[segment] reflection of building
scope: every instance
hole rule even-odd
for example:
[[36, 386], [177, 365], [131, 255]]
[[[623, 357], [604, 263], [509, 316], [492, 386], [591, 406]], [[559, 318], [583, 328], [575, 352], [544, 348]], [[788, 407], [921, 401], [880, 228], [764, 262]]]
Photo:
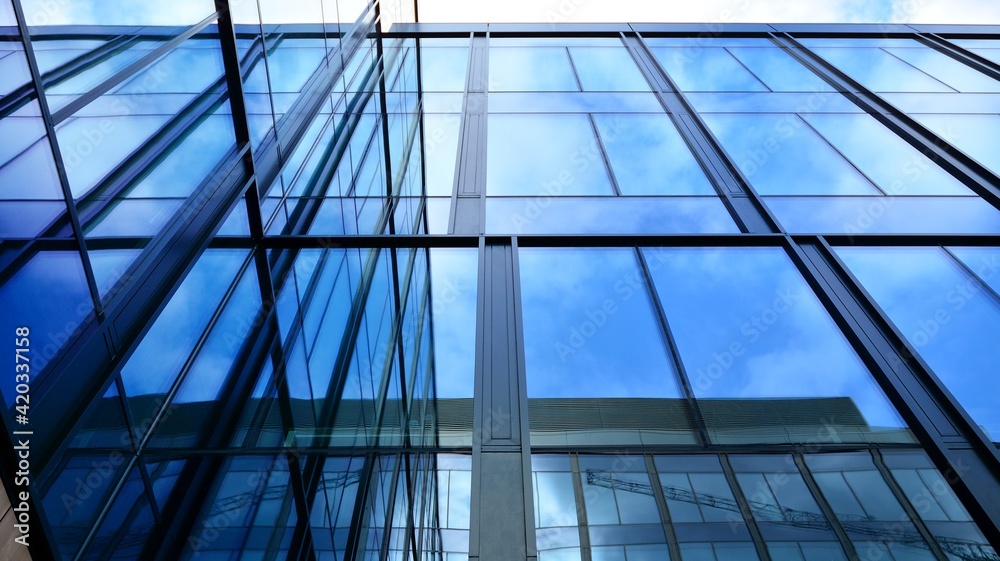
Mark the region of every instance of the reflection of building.
[[[12, 505], [1, 522], [13, 538], [21, 491], [29, 493], [31, 555], [37, 559], [439, 559], [640, 560], [995, 559], [1000, 536], [1000, 469], [994, 352], [1000, 327], [1000, 161], [997, 156], [1000, 49], [995, 28], [786, 26], [608, 25], [586, 27], [397, 25], [381, 34], [382, 6], [344, 0], [231, 2], [181, 1], [171, 13], [100, 14], [95, 21], [65, 20], [28, 2], [0, 0], [0, 236], [0, 325], [31, 358], [28, 387], [11, 374], [0, 379], [8, 410], [0, 474]], [[20, 427], [31, 429], [30, 484], [17, 477]]]

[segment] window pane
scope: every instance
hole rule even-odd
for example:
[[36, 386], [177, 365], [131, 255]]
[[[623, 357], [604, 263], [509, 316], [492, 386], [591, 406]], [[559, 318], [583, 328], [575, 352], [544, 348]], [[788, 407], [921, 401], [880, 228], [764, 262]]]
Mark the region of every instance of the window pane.
[[571, 59], [584, 91], [650, 91], [650, 86], [637, 67], [634, 60], [628, 51], [623, 47], [600, 48], [596, 47], [570, 47], [570, 53]]
[[[973, 276], [942, 248], [855, 248], [841, 247], [836, 250], [862, 284], [901, 332], [990, 438], [1000, 441], [1000, 416], [994, 396], [1000, 392], [1000, 379], [995, 375], [996, 369], [992, 349], [996, 348], [1000, 331], [1000, 302], [986, 290], [981, 280]], [[973, 270], [981, 270], [993, 277], [998, 269], [994, 261], [985, 260], [974, 264]]]
[[710, 114], [703, 116], [707, 124], [740, 169], [759, 193], [764, 195], [821, 194], [841, 195], [878, 194], [878, 190], [803, 121], [801, 117], [791, 114], [782, 115], [778, 114], [734, 115]]
[[550, 115], [494, 115], [488, 118], [487, 193], [493, 195], [610, 195], [614, 193], [593, 127], [588, 116], [576, 114]]
[[584, 234], [697, 233], [735, 233], [739, 231], [729, 212], [718, 197], [548, 197], [542, 198], [488, 197], [486, 203], [486, 230], [488, 234]]
[[951, 92], [955, 90], [944, 83], [928, 75], [886, 51], [874, 48], [824, 48], [811, 48], [812, 51], [826, 59], [863, 86], [875, 92]]
[[1000, 151], [992, 149], [1000, 139], [1000, 115], [945, 115], [917, 114], [913, 116], [916, 120], [930, 129], [943, 139], [977, 160], [995, 173], [1000, 173]]
[[522, 300], [524, 309], [525, 350], [532, 442], [584, 442], [689, 441], [686, 406], [679, 398], [681, 394], [634, 250], [626, 249], [586, 250], [524, 249], [519, 252]]
[[627, 195], [703, 195], [716, 194], [714, 189], [668, 116], [663, 114], [644, 115], [634, 114], [623, 114], [617, 115], [602, 114], [593, 116], [621, 193]]
[[970, 190], [932, 161], [892, 132], [869, 115], [813, 114], [801, 117], [885, 192], [892, 195], [973, 195]]
[[563, 47], [517, 47], [501, 48], [493, 46], [489, 52], [490, 91], [580, 91], [580, 87], [572, 67], [567, 49]]
[[772, 47], [764, 48], [731, 47], [727, 50], [773, 91], [784, 91], [815, 92], [834, 91], [834, 89], [804, 66], [781, 49]]
[[[872, 377], [781, 248], [730, 248], [674, 249], [644, 249], [658, 293], [710, 433], [716, 442], [793, 442], [819, 440], [836, 442], [911, 441], [911, 435]], [[739, 419], [732, 412], [741, 411]]]
[[768, 91], [768, 89], [725, 49], [717, 48], [687, 48], [653, 47], [652, 50], [657, 59], [680, 89], [684, 91]]

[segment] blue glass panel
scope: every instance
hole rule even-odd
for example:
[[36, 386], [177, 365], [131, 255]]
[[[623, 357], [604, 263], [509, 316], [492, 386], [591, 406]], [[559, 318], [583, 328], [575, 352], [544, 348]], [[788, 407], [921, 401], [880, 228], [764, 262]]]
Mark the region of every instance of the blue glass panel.
[[434, 361], [434, 377], [435, 393], [438, 399], [461, 398], [471, 398], [473, 394], [473, 377], [475, 366], [475, 345], [478, 268], [478, 251], [471, 249], [454, 249], [436, 248], [430, 250], [431, 311], [433, 315]]
[[52, 536], [52, 549], [64, 559], [73, 559], [101, 511], [110, 499], [127, 465], [128, 456], [118, 451], [110, 454], [92, 455], [71, 455], [63, 461], [57, 474], [42, 491], [42, 502]]
[[[209, 436], [219, 437], [218, 430], [214, 433], [210, 432], [216, 408], [229, 399], [221, 395], [225, 386], [231, 382], [231, 377], [240, 374], [235, 361], [247, 336], [261, 323], [261, 295], [256, 273], [252, 267], [246, 270], [229, 299], [207, 338], [180, 384], [170, 403], [171, 410], [182, 414], [165, 416], [154, 431], [149, 446], [178, 447], [206, 447]], [[228, 434], [221, 437], [228, 441]]]
[[488, 118], [487, 169], [487, 193], [491, 195], [534, 195], [547, 193], [551, 195], [610, 195], [614, 193], [590, 119], [585, 115], [566, 114], [562, 115], [494, 115]]
[[125, 199], [113, 203], [103, 214], [86, 227], [85, 233], [88, 238], [103, 237], [151, 237], [165, 227], [184, 203], [184, 199]]
[[1000, 82], [989, 77], [953, 58], [929, 47], [919, 48], [888, 48], [887, 51], [961, 92], [995, 92], [1000, 91]]
[[[466, 74], [468, 63], [468, 46], [456, 48], [421, 48], [420, 56], [421, 72], [421, 86], [424, 92], [459, 92], [465, 90]], [[460, 40], [468, 45], [468, 39]], [[426, 45], [426, 41], [422, 40], [420, 45]]]
[[844, 234], [877, 233], [925, 234], [932, 233], [1000, 233], [1000, 212], [984, 200], [972, 197], [764, 197], [766, 203], [787, 231], [798, 233], [821, 233]]
[[832, 63], [862, 85], [876, 92], [949, 92], [955, 90], [889, 53], [880, 49], [870, 48], [824, 48], [811, 49], [816, 53]]
[[597, 198], [563, 197], [507, 198], [488, 197], [486, 203], [486, 232], [492, 234], [633, 234], [664, 233], [737, 233], [739, 229], [720, 199], [716, 197], [645, 197]]
[[[679, 382], [669, 359], [660, 328], [634, 249], [533, 249], [519, 250], [529, 416], [533, 443], [592, 443], [691, 442], [685, 403], [680, 398]], [[631, 412], [622, 416], [622, 407]]]
[[580, 87], [578, 83], [566, 48], [522, 47], [499, 48], [494, 46], [489, 51], [489, 83], [491, 91], [579, 91]]
[[[79, 253], [72, 251], [44, 251], [31, 256], [0, 288], [0, 307], [4, 312], [0, 317], [0, 329], [12, 338], [16, 328], [24, 326], [30, 328], [30, 372], [33, 378], [32, 385], [38, 384], [37, 377], [42, 375], [48, 362], [69, 342], [73, 340], [79, 328], [93, 314], [93, 303], [87, 286]], [[0, 381], [0, 388], [9, 407], [14, 401], [15, 378], [13, 374]]]
[[569, 50], [571, 59], [584, 91], [647, 91], [651, 89], [648, 83], [638, 68], [633, 58], [624, 47], [605, 48], [589, 47], [571, 47]]
[[276, 49], [268, 54], [268, 72], [272, 93], [296, 93], [301, 91], [306, 82], [317, 70], [325, 60], [325, 51], [323, 39], [301, 38], [286, 38], [277, 43]]
[[104, 117], [77, 117], [69, 119], [58, 126], [56, 131], [67, 174], [74, 198], [81, 198], [97, 185], [101, 180], [131, 153], [138, 148], [168, 120], [168, 115], [145, 115], [127, 116], [112, 115]]
[[862, 109], [839, 93], [751, 92], [730, 92], [704, 93], [694, 92], [685, 95], [694, 108], [701, 113], [713, 112], [730, 113], [785, 113], [794, 112], [802, 114], [824, 112], [849, 113], [865, 113]]
[[22, 152], [0, 166], [0, 200], [23, 199], [29, 200], [36, 199], [55, 200], [64, 199], [55, 165], [51, 148], [47, 137], [39, 140]]
[[652, 50], [657, 59], [682, 91], [768, 91], [768, 89], [728, 52], [724, 49], [712, 48], [687, 49], [667, 47], [653, 47]]
[[990, 169], [995, 173], [1000, 173], [1000, 151], [994, 149], [1000, 139], [1000, 115], [922, 115], [918, 114], [912, 116], [918, 121], [930, 129], [947, 142], [958, 148]]
[[[651, 274], [711, 436], [717, 442], [797, 442], [819, 440], [832, 442], [909, 441], [913, 438], [872, 377], [781, 248], [731, 248], [679, 249], [644, 249]], [[731, 411], [738, 406], [743, 414], [736, 418]]]
[[115, 51], [110, 57], [106, 58], [78, 73], [74, 73], [57, 82], [45, 81], [45, 91], [51, 110], [57, 111], [82, 94], [86, 93], [103, 82], [111, 78], [143, 56], [149, 54], [150, 48], [159, 46], [157, 41], [139, 41], [121, 50]]
[[886, 193], [894, 195], [973, 195], [970, 190], [924, 155], [868, 115], [814, 114], [802, 117], [840, 152]]
[[773, 91], [824, 92], [832, 92], [833, 88], [784, 51], [778, 48], [748, 48], [732, 47], [727, 50], [733, 55], [759, 79]]
[[594, 119], [620, 190], [623, 195], [712, 195], [715, 191], [668, 116], [661, 114], [648, 115], [595, 115]]
[[[837, 252], [887, 315], [973, 418], [993, 440], [1000, 440], [1000, 416], [994, 396], [1000, 391], [1000, 379], [995, 374], [995, 362], [990, 351], [997, 347], [997, 335], [1000, 331], [1000, 304], [994, 296], [983, 290], [983, 285], [959, 266], [957, 261], [940, 248], [844, 248], [837, 248]], [[975, 268], [995, 275], [994, 262], [977, 263]]]
[[[661, 113], [664, 109], [654, 94], [641, 92], [588, 92], [491, 92], [489, 98], [489, 108], [491, 113], [583, 113], [587, 112], [630, 113]], [[458, 103], [457, 110], [462, 108]]]
[[172, 386], [181, 369], [189, 359], [195, 346], [246, 256], [246, 252], [241, 250], [207, 250], [198, 260], [178, 288], [120, 371], [138, 436], [142, 437], [162, 404], [164, 396]]
[[104, 298], [108, 296], [109, 292], [127, 271], [131, 264], [143, 251], [136, 249], [90, 249], [88, 253], [94, 273], [99, 293]]
[[226, 152], [236, 145], [231, 115], [219, 112], [207, 116], [199, 123], [178, 143], [174, 145], [163, 159], [151, 165], [151, 171], [137, 183], [135, 187], [129, 190], [126, 197], [186, 197], [191, 195], [199, 185], [209, 178], [214, 167], [219, 164]]
[[804, 194], [823, 195], [879, 194], [874, 186], [796, 115], [761, 114], [745, 115], [712, 114], [703, 116], [707, 124], [740, 169], [759, 193], [766, 195]]
[[4, 201], [0, 200], [0, 238], [28, 238], [38, 235], [61, 215], [66, 214], [66, 205], [62, 202], [23, 201], [19, 202]]
[[1000, 95], [996, 94], [958, 93], [906, 93], [884, 94], [881, 97], [905, 113], [911, 114], [922, 113], [966, 113], [970, 114], [989, 113], [1000, 113]]

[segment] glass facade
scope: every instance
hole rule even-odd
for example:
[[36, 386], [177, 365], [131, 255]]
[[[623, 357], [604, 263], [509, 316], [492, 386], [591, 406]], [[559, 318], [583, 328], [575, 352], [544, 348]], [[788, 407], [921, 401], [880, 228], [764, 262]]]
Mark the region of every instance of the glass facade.
[[4, 407], [0, 462], [11, 539], [23, 535], [33, 559], [705, 561], [1000, 561], [1000, 441], [996, 349], [1000, 347], [999, 28], [755, 26], [706, 33], [700, 26], [619, 26], [415, 25], [415, 4], [350, 0], [142, 2], [116, 10], [81, 0], [69, 11], [40, 0], [0, 0], [0, 324], [14, 350], [0, 386]]

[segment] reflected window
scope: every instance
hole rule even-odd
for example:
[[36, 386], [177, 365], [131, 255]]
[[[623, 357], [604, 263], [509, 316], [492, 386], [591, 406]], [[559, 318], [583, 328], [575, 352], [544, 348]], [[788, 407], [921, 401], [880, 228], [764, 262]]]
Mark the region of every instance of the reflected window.
[[912, 441], [912, 436], [877, 384], [783, 250], [776, 248], [659, 248], [642, 250], [677, 347], [712, 440], [722, 443], [796, 442], [814, 441], [845, 442]]
[[686, 403], [682, 400], [676, 372], [670, 362], [649, 288], [634, 249], [523, 249], [519, 251], [530, 423], [533, 443], [658, 442], [691, 442]]

